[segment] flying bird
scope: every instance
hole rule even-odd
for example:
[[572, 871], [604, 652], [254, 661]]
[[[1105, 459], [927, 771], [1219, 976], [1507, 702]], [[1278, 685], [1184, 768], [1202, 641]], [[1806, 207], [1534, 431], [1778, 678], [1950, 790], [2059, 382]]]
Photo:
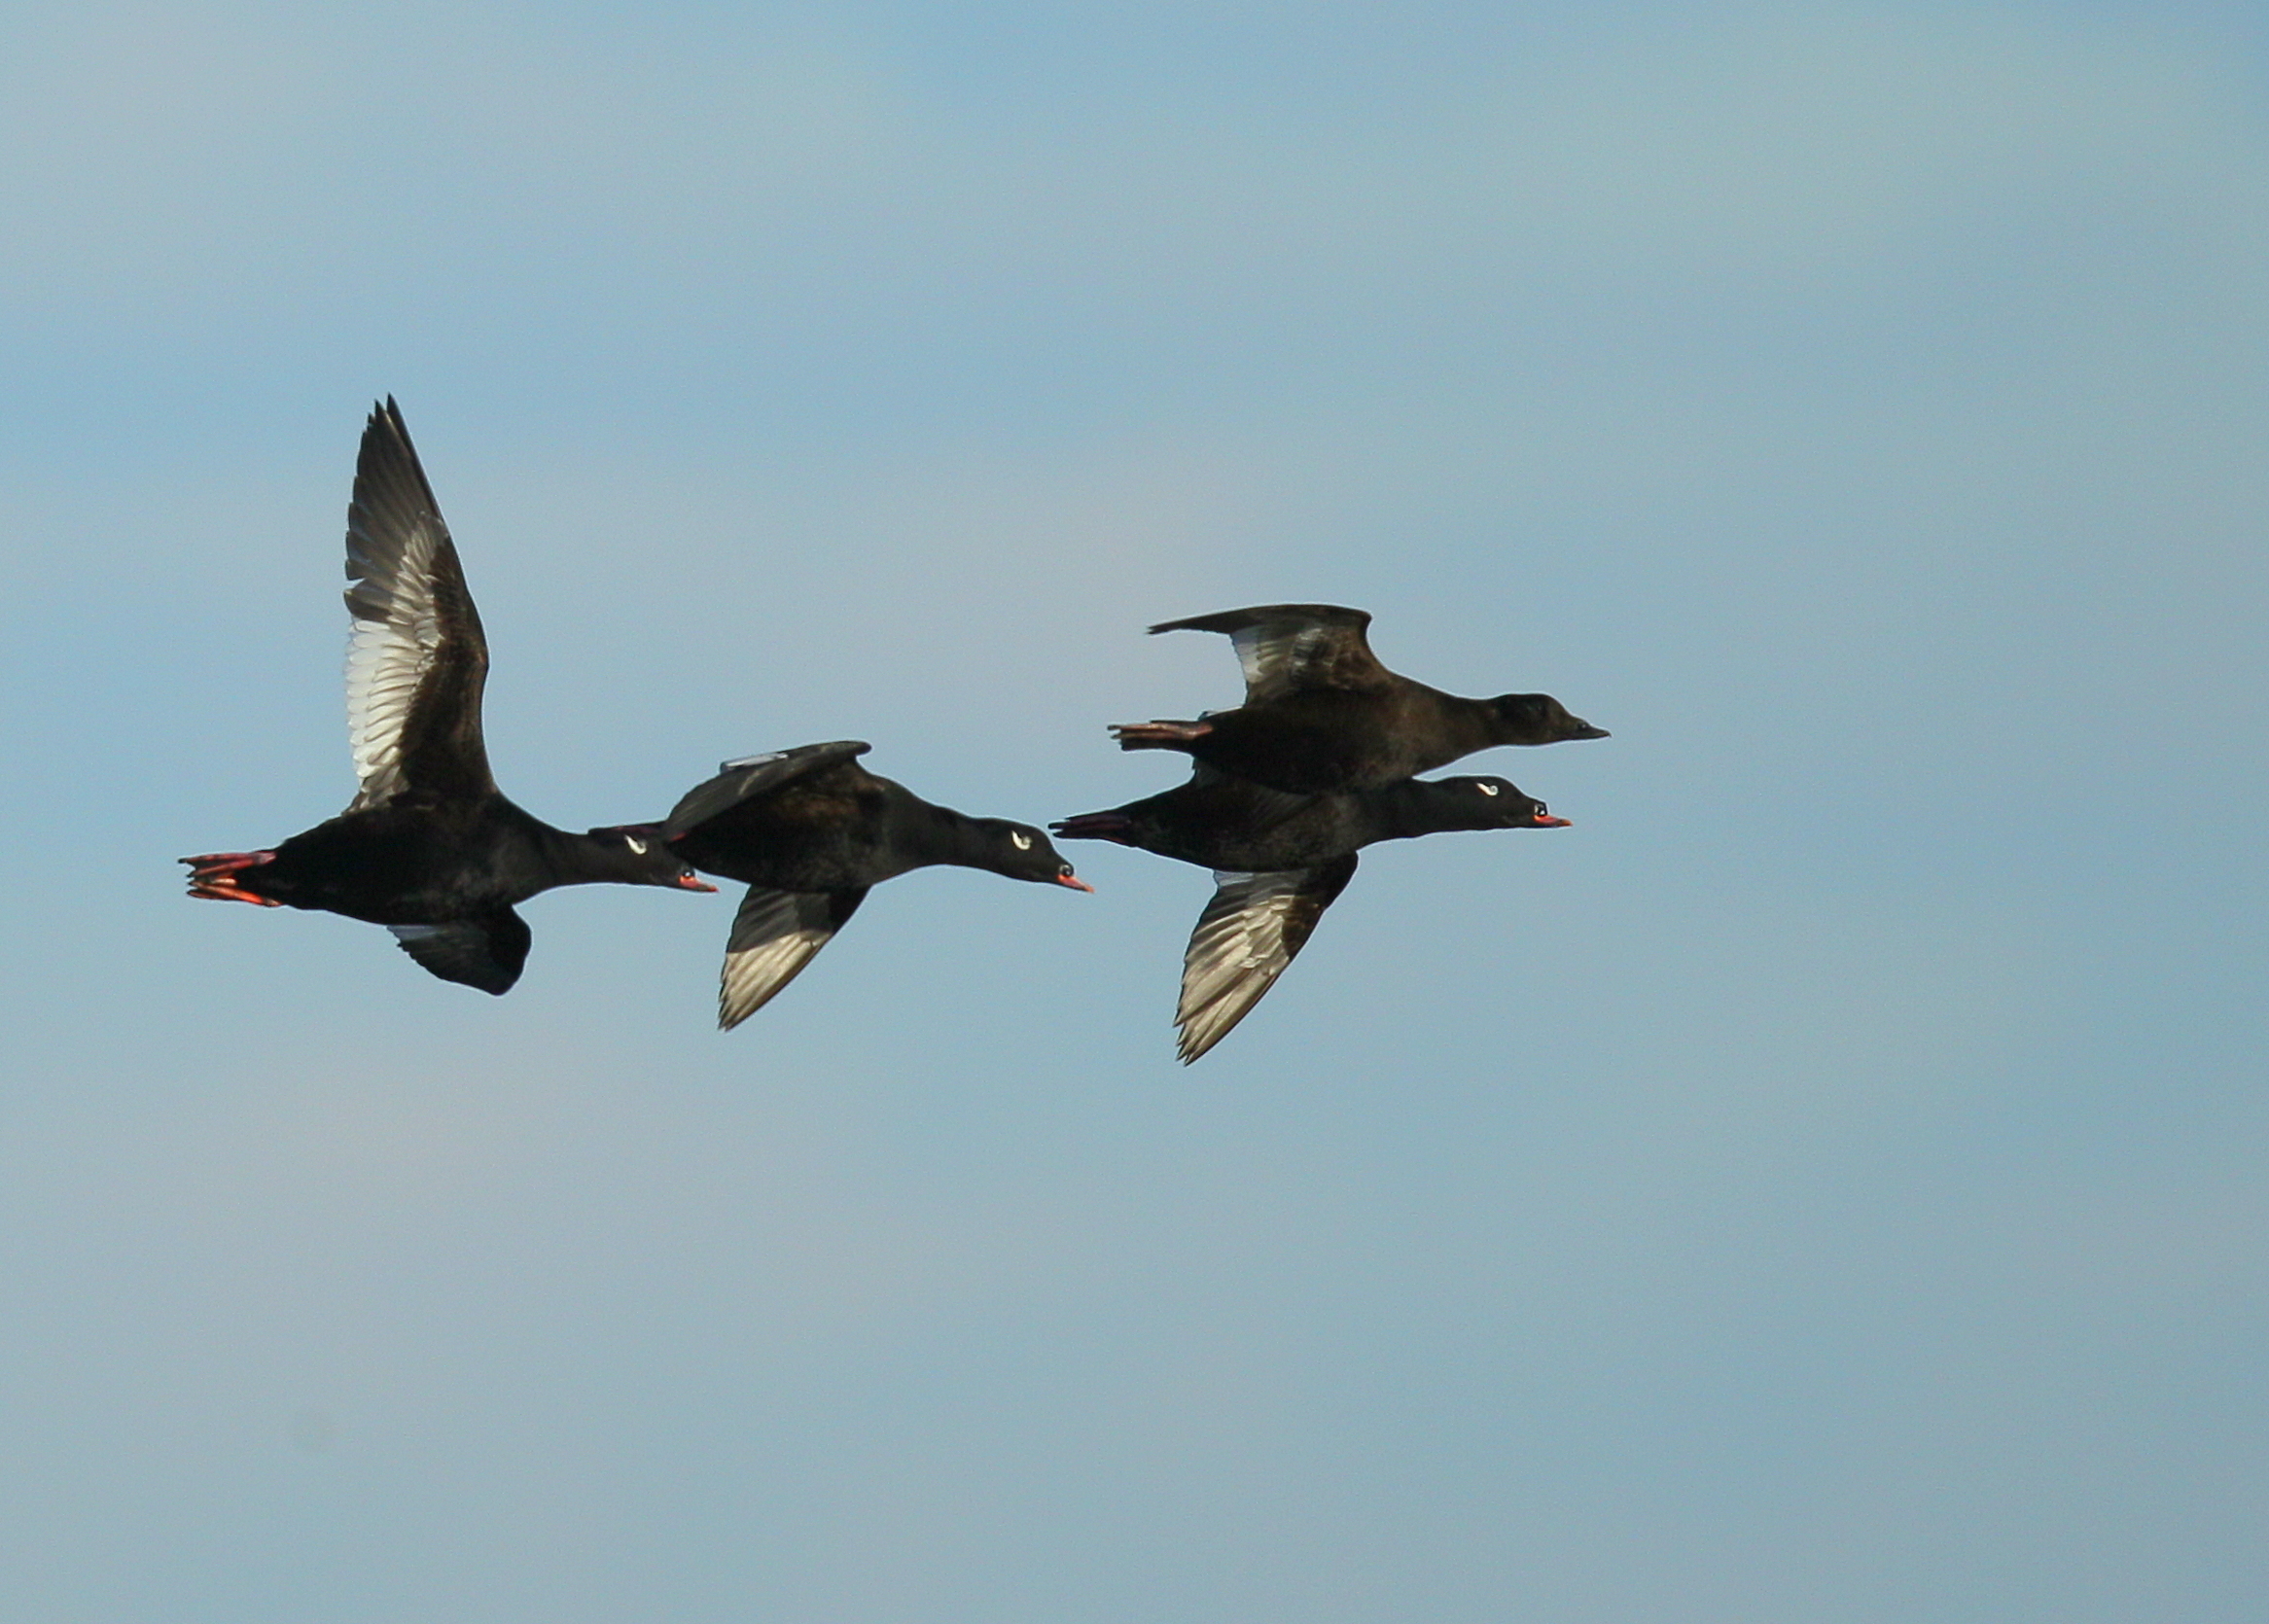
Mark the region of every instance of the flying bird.
[[718, 1025], [729, 1030], [754, 1013], [790, 982], [849, 919], [875, 884], [921, 866], [950, 865], [983, 869], [1013, 878], [1091, 891], [1037, 828], [993, 818], [974, 818], [919, 798], [896, 782], [869, 772], [855, 760], [871, 747], [863, 741], [810, 744], [724, 762], [718, 775], [685, 794], [663, 827], [670, 851], [704, 871], [750, 885], [733, 922], [721, 975]]
[[557, 829], [523, 811], [498, 790], [485, 754], [480, 713], [489, 652], [459, 558], [393, 399], [373, 408], [364, 433], [348, 517], [345, 600], [352, 621], [345, 679], [350, 743], [360, 789], [344, 812], [269, 849], [186, 858], [191, 897], [333, 912], [388, 927], [410, 957], [436, 976], [501, 996], [518, 980], [531, 944], [530, 930], [514, 905], [553, 887], [609, 881], [712, 893], [650, 826], [600, 828], [579, 834]]
[[1382, 789], [1314, 795], [1287, 794], [1200, 766], [1188, 782], [1173, 790], [1107, 811], [1082, 814], [1049, 826], [1060, 837], [1109, 840], [1214, 869], [1217, 889], [1198, 920], [1187, 947], [1177, 1014], [1179, 1057], [1185, 1065], [1197, 1060], [1242, 1020], [1289, 966], [1357, 870], [1359, 847], [1444, 831], [1569, 827], [1542, 803], [1503, 778], [1471, 777], [1402, 781]]
[[1248, 608], [1152, 625], [1152, 635], [1184, 628], [1230, 635], [1247, 681], [1245, 704], [1194, 720], [1115, 724], [1111, 731], [1123, 750], [1175, 750], [1226, 773], [1280, 791], [1308, 794], [1378, 789], [1489, 747], [1609, 737], [1546, 694], [1506, 694], [1482, 700], [1452, 695], [1389, 671], [1370, 651], [1365, 632], [1372, 617], [1363, 611], [1331, 605], [1286, 604]]

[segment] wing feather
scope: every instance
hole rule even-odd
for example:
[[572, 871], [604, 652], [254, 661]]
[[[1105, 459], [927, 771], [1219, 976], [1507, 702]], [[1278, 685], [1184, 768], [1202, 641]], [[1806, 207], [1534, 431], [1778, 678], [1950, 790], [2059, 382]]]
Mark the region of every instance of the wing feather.
[[479, 917], [440, 923], [388, 926], [406, 953], [436, 976], [499, 996], [511, 989], [520, 975], [533, 939], [527, 924], [508, 906]]
[[1188, 945], [1176, 1021], [1181, 1062], [1190, 1064], [1222, 1040], [1255, 1006], [1303, 947], [1323, 914], [1354, 876], [1358, 858], [1351, 853], [1313, 868], [1251, 873], [1217, 871], [1217, 893], [1202, 912]]
[[753, 886], [739, 905], [728, 939], [720, 981], [719, 1027], [727, 1031], [746, 1019], [786, 986], [827, 943], [864, 900], [866, 889], [826, 892], [787, 892]]
[[394, 401], [374, 407], [363, 437], [346, 536], [346, 605], [353, 621], [345, 664], [350, 749], [361, 787], [349, 810], [376, 806], [410, 789], [468, 794], [493, 789], [480, 729], [480, 709], [488, 659], [484, 634], [452, 543]]
[[1365, 631], [1371, 618], [1366, 612], [1333, 605], [1287, 604], [1255, 607], [1160, 623], [1150, 628], [1152, 634], [1180, 629], [1221, 632], [1231, 637], [1247, 686], [1246, 703], [1254, 704], [1314, 688], [1366, 691], [1391, 685], [1393, 677], [1368, 649]]
[[674, 841], [740, 803], [774, 792], [824, 767], [858, 757], [871, 749], [866, 742], [849, 740], [795, 747], [789, 750], [749, 757], [722, 763], [719, 774], [689, 792], [676, 803], [666, 823], [665, 837]]

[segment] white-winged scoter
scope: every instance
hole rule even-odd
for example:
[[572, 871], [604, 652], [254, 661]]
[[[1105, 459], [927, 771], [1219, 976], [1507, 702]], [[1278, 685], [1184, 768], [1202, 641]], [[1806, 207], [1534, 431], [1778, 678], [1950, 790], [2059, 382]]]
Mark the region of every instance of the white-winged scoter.
[[1184, 786], [1109, 811], [1080, 815], [1049, 826], [1058, 836], [1109, 840], [1214, 869], [1218, 889], [1197, 921], [1187, 948], [1176, 1021], [1179, 1058], [1187, 1065], [1206, 1053], [1245, 1016], [1280, 976], [1356, 871], [1358, 848], [1384, 840], [1457, 830], [1567, 827], [1569, 823], [1503, 778], [1465, 777], [1404, 781], [1377, 790], [1305, 796], [1278, 792], [1200, 766]]
[[1378, 789], [1495, 745], [1537, 745], [1608, 736], [1545, 694], [1507, 694], [1481, 700], [1451, 695], [1387, 670], [1366, 642], [1367, 612], [1331, 605], [1291, 604], [1253, 607], [1152, 625], [1152, 634], [1181, 629], [1220, 632], [1231, 636], [1246, 678], [1245, 704], [1194, 720], [1117, 724], [1110, 729], [1123, 750], [1173, 749], [1234, 776], [1286, 792], [1311, 794]]
[[978, 868], [1011, 877], [1091, 891], [1038, 829], [998, 819], [971, 817], [921, 799], [892, 780], [873, 775], [854, 760], [871, 747], [857, 740], [801, 746], [725, 762], [718, 775], [687, 794], [669, 815], [664, 831], [670, 850], [701, 870], [750, 885], [732, 925], [721, 977], [718, 1025], [730, 1030], [783, 989], [848, 920], [872, 886], [915, 868], [942, 864]]
[[352, 618], [346, 679], [350, 744], [361, 788], [345, 812], [268, 850], [188, 857], [192, 897], [329, 911], [389, 927], [406, 952], [436, 976], [499, 995], [510, 989], [522, 971], [532, 936], [513, 905], [557, 886], [610, 881], [711, 892], [647, 825], [594, 830], [581, 835], [551, 827], [508, 800], [492, 778], [481, 733], [481, 701], [489, 655], [453, 545], [392, 398], [374, 408], [364, 433], [348, 518], [345, 600]]

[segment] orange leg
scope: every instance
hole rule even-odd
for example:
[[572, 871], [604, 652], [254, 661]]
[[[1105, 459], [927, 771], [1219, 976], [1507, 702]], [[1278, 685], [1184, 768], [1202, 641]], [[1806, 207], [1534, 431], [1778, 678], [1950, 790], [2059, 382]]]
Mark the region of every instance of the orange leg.
[[234, 876], [246, 869], [263, 865], [275, 860], [273, 851], [213, 854], [179, 860], [191, 867], [189, 895], [194, 898], [240, 901], [265, 906], [281, 906], [281, 902], [246, 889], [236, 883]]
[[1214, 730], [1210, 722], [1154, 721], [1147, 724], [1110, 724], [1110, 732], [1122, 749], [1168, 748], [1180, 743], [1187, 743], [1205, 736]]

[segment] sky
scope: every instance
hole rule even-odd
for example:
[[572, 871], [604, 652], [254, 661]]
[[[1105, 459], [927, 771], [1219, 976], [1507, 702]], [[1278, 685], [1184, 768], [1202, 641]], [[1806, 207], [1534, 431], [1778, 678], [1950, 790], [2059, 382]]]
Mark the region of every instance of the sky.
[[[0, 1592], [8, 1624], [609, 1624], [628, 1618], [835, 1624], [2189, 1624], [2252, 1616], [2269, 1574], [2263, 614], [2269, 487], [2269, 18], [2224, 4], [1016, 5], [113, 5], [8, 9], [0, 84], [0, 716], [15, 846], [0, 1141]], [[845, 736], [922, 795], [1037, 823], [1163, 790], [1176, 762], [1112, 749], [1104, 725], [1235, 702], [1227, 645], [1147, 623], [1271, 600], [1358, 604], [1387, 663], [1454, 691], [1550, 690], [1613, 739], [1477, 757], [1574, 823], [1377, 848], [1284, 981], [1210, 1057], [1177, 1068], [1169, 1017], [1204, 872], [1116, 847], [1071, 848], [1095, 896], [939, 869], [892, 881], [781, 999], [728, 1036], [712, 1027], [726, 897], [594, 886], [536, 899], [526, 977], [501, 1001], [426, 977], [375, 926], [184, 900], [176, 856], [270, 844], [343, 808], [341, 537], [357, 435], [379, 396], [397, 396], [454, 532], [493, 647], [487, 740], [507, 793], [566, 828], [656, 817], [725, 757]]]

